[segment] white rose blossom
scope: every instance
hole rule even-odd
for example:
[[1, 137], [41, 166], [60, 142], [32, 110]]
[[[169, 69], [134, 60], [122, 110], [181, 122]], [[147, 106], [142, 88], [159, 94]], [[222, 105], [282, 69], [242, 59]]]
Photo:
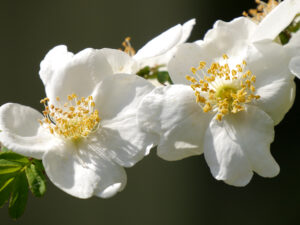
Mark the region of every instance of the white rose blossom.
[[288, 69], [288, 64], [290, 57], [288, 50], [282, 46], [272, 41], [263, 41], [259, 43], [254, 43], [252, 38], [258, 26], [247, 18], [238, 18], [228, 23], [217, 20], [213, 29], [207, 32], [203, 41], [181, 45], [168, 66], [169, 73], [175, 85], [157, 88], [144, 98], [138, 112], [138, 120], [141, 127], [146, 131], [157, 135], [157, 147], [158, 155], [166, 160], [178, 160], [194, 155], [199, 155], [203, 153], [213, 176], [217, 179], [236, 186], [243, 186], [249, 183], [254, 172], [264, 177], [275, 177], [279, 172], [279, 167], [270, 152], [270, 144], [274, 138], [274, 125], [278, 124], [293, 104], [295, 92], [295, 86], [293, 78]]
[[[152, 145], [151, 138], [138, 128], [136, 118], [136, 109], [144, 95], [153, 89], [152, 85], [145, 80], [135, 75], [125, 74], [114, 74], [114, 65], [109, 63], [109, 58], [102, 50], [86, 49], [76, 54], [69, 52], [65, 46], [57, 46], [50, 51], [41, 63], [40, 76], [44, 84], [47, 97], [41, 101], [46, 106], [43, 115], [33, 108], [13, 103], [4, 104], [0, 108], [0, 140], [3, 145], [17, 153], [42, 160], [46, 173], [52, 182], [58, 187], [69, 194], [81, 198], [88, 198], [94, 195], [105, 198], [110, 197], [123, 189], [126, 184], [126, 173], [123, 167], [130, 167], [143, 158]], [[126, 62], [126, 54], [121, 52], [118, 56], [122, 60], [118, 63]]]

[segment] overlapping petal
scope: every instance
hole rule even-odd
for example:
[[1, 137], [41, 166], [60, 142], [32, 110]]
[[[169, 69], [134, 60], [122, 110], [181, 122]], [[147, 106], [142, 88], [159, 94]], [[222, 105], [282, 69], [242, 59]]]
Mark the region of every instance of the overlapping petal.
[[204, 134], [207, 125], [211, 118], [209, 114], [205, 115], [200, 107], [196, 104], [194, 94], [190, 87], [183, 85], [172, 85], [170, 86], [157, 88], [145, 97], [138, 110], [138, 121], [140, 126], [147, 132], [156, 134], [160, 136], [159, 140], [157, 140], [158, 146], [157, 148], [159, 156], [167, 160], [177, 160], [196, 154], [201, 154], [203, 150], [202, 147]]
[[93, 95], [97, 106], [99, 106], [98, 110], [101, 118], [101, 127], [99, 131], [100, 141], [102, 148], [108, 149], [107, 153], [118, 163], [123, 166], [131, 166], [141, 159], [145, 154], [153, 145], [153, 138], [151, 134], [147, 134], [141, 131], [138, 126], [136, 116], [138, 107], [142, 100], [154, 87], [144, 79], [134, 75], [122, 74], [117, 74], [107, 78], [98, 86]]
[[126, 73], [131, 74], [137, 71], [138, 70], [136, 61], [131, 58], [128, 54], [122, 51], [114, 49], [104, 48], [105, 49], [101, 49], [98, 51], [105, 55], [106, 59], [110, 65], [114, 74], [121, 73]]

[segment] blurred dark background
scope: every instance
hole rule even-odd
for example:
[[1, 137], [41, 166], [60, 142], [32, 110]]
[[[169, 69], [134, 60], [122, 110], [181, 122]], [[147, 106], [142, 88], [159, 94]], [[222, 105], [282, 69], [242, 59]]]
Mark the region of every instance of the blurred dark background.
[[[0, 225], [14, 224], [31, 225], [63, 225], [68, 224], [81, 225], [85, 224], [92, 225], [128, 225], [185, 225], [190, 224], [221, 225], [280, 225], [299, 224], [300, 196], [300, 151], [299, 147], [300, 131], [299, 127], [300, 117], [300, 92], [297, 91], [296, 103], [280, 124], [276, 128], [276, 136], [271, 148], [273, 155], [281, 167], [280, 175], [272, 179], [266, 179], [255, 175], [250, 184], [243, 188], [236, 188], [217, 181], [212, 177], [203, 157], [193, 157], [175, 162], [167, 162], [158, 158], [154, 152], [132, 168], [127, 169], [128, 183], [124, 191], [110, 199], [92, 198], [88, 200], [82, 200], [69, 196], [48, 182], [48, 189], [45, 196], [40, 199], [30, 196], [25, 214], [17, 221], [10, 220], [6, 207], [0, 209]], [[138, 49], [149, 40], [166, 29], [178, 23], [182, 23], [192, 18], [197, 18], [197, 24], [189, 40], [194, 41], [201, 38], [217, 19], [228, 21], [240, 15], [245, 10], [255, 7], [254, 0], [241, 1], [229, 0], [225, 1], [215, 0], [154, 0], [150, 1], [138, 0], [119, 1], [113, 0], [108, 1], [94, 0], [10, 1], [5, 0], [0, 2], [0, 62], [1, 74], [0, 103], [16, 102], [42, 110], [39, 100], [44, 97], [44, 89], [38, 75], [40, 61], [51, 48], [59, 44], [66, 44], [72, 52], [77, 52], [87, 47], [100, 48], [106, 47], [119, 48], [125, 36], [131, 36], [133, 46]], [[299, 89], [300, 82], [296, 81]]]

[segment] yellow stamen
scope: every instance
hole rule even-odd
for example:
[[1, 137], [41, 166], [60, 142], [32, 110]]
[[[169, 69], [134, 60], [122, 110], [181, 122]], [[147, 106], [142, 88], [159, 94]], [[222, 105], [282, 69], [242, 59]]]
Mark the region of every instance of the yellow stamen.
[[268, 2], [266, 3], [262, 1], [258, 0], [255, 0], [256, 4], [258, 4], [257, 8], [248, 10], [248, 13], [244, 11], [243, 14], [243, 16], [248, 17], [253, 21], [256, 23], [260, 23], [264, 17], [272, 11], [279, 3], [277, 0], [268, 0]]
[[[81, 139], [86, 137], [95, 130], [96, 130], [101, 119], [100, 119], [98, 110], [94, 110], [95, 104], [93, 100], [92, 96], [90, 96], [86, 99], [81, 97], [81, 100], [77, 100], [77, 94], [72, 94], [67, 97], [69, 102], [68, 102], [63, 105], [64, 109], [55, 106], [51, 104], [49, 108], [46, 104], [44, 112], [43, 110], [44, 119], [39, 121], [39, 123], [47, 128], [51, 134], [56, 134], [62, 136], [66, 139], [69, 139], [73, 141], [77, 141]], [[41, 100], [41, 103], [45, 104], [50, 100], [46, 98]], [[58, 96], [55, 100], [59, 101]], [[74, 103], [73, 99], [76, 100]]]
[[126, 37], [124, 41], [122, 43], [123, 48], [124, 46], [124, 50], [122, 50], [130, 56], [134, 56], [136, 52], [134, 48], [132, 47], [131, 42], [130, 44], [131, 39], [130, 37]]
[[[260, 96], [254, 94], [255, 90], [254, 84], [257, 78], [252, 74], [250, 70], [244, 71], [247, 64], [243, 59], [242, 63], [235, 66], [236, 69], [231, 69], [228, 63], [221, 65], [217, 62], [213, 62], [209, 68], [204, 70], [206, 63], [201, 61], [198, 68], [192, 67], [191, 71], [198, 79], [190, 75], [186, 75], [186, 79], [192, 83], [191, 88], [195, 91], [196, 101], [202, 108], [205, 113], [212, 112], [218, 112], [216, 119], [221, 121], [224, 116], [230, 113], [237, 113], [245, 110], [245, 104], [260, 98]], [[230, 59], [225, 53], [222, 57], [226, 61]], [[198, 74], [203, 74], [203, 80]], [[197, 72], [201, 70], [201, 73]]]

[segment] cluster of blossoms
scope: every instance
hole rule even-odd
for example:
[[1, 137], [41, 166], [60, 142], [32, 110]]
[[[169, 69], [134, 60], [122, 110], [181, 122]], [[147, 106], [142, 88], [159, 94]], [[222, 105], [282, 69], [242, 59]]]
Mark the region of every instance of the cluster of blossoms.
[[[193, 43], [185, 43], [189, 36], [195, 23], [194, 19], [171, 28], [147, 43], [143, 48], [136, 52], [130, 44], [130, 37], [123, 42], [124, 51], [113, 49], [86, 49], [76, 54], [69, 52], [66, 46], [58, 46], [50, 50], [41, 63], [39, 75], [45, 87], [46, 97], [40, 101], [46, 107], [42, 114], [29, 107], [13, 103], [4, 104], [0, 108], [0, 142], [9, 149], [25, 156], [42, 160], [47, 175], [54, 184], [65, 192], [80, 198], [88, 198], [94, 195], [105, 198], [112, 196], [124, 188], [127, 180], [124, 167], [131, 167], [149, 153], [150, 149], [157, 146], [157, 155], [166, 160], [179, 160], [187, 157], [204, 153], [205, 159], [214, 177], [234, 186], [244, 186], [250, 182], [254, 172], [264, 177], [275, 177], [279, 172], [279, 167], [269, 151], [274, 138], [274, 128], [284, 117], [293, 104], [295, 96], [294, 76], [300, 77], [300, 32], [292, 33], [288, 43], [283, 45], [278, 37], [295, 19], [300, 11], [300, 0], [286, 0], [280, 3], [271, 0], [267, 3], [257, 1], [259, 7], [229, 22], [217, 21], [212, 29], [207, 32], [204, 38]], [[145, 67], [159, 71], [167, 70], [173, 83], [155, 85], [138, 75]]]

